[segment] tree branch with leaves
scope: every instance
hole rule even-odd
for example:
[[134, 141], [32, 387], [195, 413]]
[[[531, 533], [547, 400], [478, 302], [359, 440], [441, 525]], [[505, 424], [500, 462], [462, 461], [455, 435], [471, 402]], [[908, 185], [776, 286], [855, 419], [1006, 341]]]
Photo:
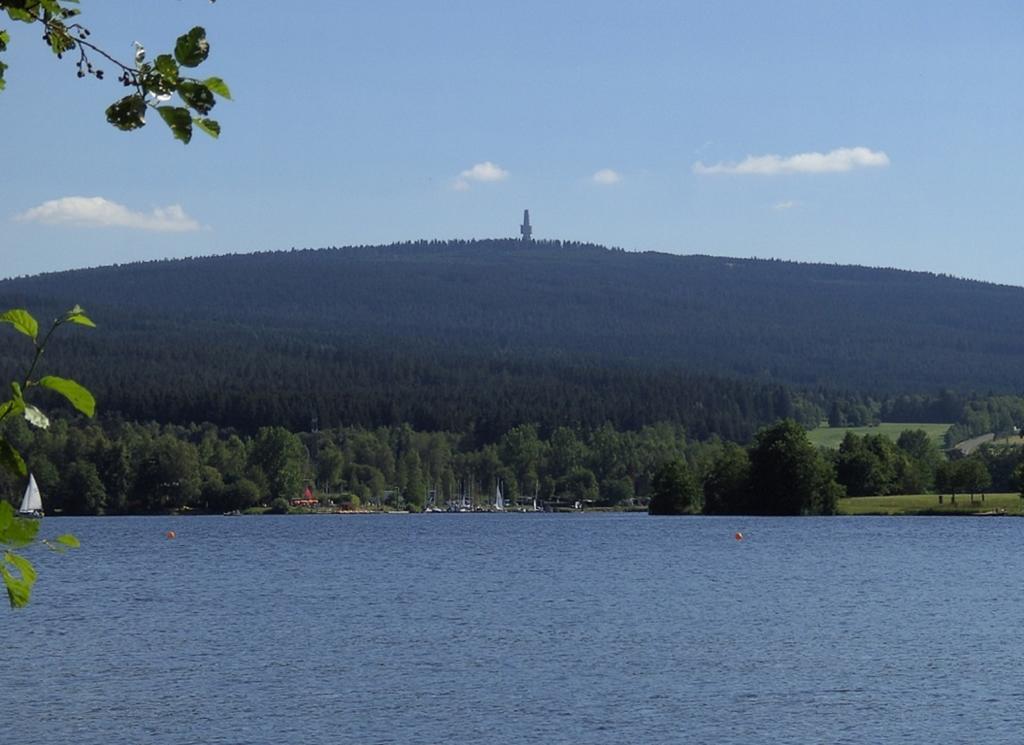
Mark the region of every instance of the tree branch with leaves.
[[[77, 20], [82, 13], [78, 0], [0, 0], [0, 8], [12, 21], [42, 26], [42, 40], [60, 60], [69, 54], [77, 54], [77, 76], [104, 80], [105, 72], [100, 65], [109, 63], [118, 69], [117, 80], [132, 92], [109, 105], [106, 110], [107, 121], [119, 130], [130, 131], [144, 127], [149, 110], [156, 111], [170, 129], [174, 137], [185, 143], [190, 142], [194, 126], [215, 138], [221, 133], [220, 123], [208, 116], [219, 98], [231, 99], [228, 85], [219, 77], [196, 78], [182, 73], [196, 68], [208, 58], [210, 48], [203, 27], [196, 26], [177, 38], [173, 52], [156, 55], [150, 63], [145, 48], [136, 41], [133, 61], [126, 64], [91, 40], [91, 31]], [[7, 51], [11, 34], [0, 28], [0, 53]], [[7, 65], [0, 59], [0, 91], [4, 88]], [[107, 63], [97, 62], [96, 57], [102, 57]]]
[[[26, 374], [18, 381], [12, 381], [10, 385], [11, 397], [0, 404], [0, 427], [8, 417], [22, 416], [33, 426], [44, 429], [49, 426], [49, 418], [40, 408], [25, 398], [35, 389], [44, 388], [60, 394], [77, 410], [91, 418], [95, 412], [95, 399], [89, 391], [74, 380], [51, 375], [36, 377], [36, 372], [51, 337], [59, 327], [69, 324], [90, 327], [96, 326], [78, 305], [55, 319], [44, 336], [40, 340], [38, 321], [24, 309], [13, 309], [0, 314], [0, 323], [6, 323], [32, 340], [34, 353]], [[4, 550], [0, 569], [0, 573], [12, 607], [21, 607], [28, 603], [37, 574], [31, 562], [15, 550], [29, 547], [37, 541], [40, 524], [38, 520], [16, 517], [11, 503], [0, 499], [0, 545]], [[22, 456], [0, 430], [0, 466], [17, 476], [28, 477], [28, 468]], [[55, 551], [61, 551], [79, 546], [77, 539], [70, 535], [60, 535], [52, 541], [41, 539], [41, 544]]]

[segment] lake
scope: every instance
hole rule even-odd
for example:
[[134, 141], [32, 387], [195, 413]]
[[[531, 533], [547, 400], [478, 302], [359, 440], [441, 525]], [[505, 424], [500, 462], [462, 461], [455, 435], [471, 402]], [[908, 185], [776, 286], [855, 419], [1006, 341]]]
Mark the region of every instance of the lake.
[[42, 533], [75, 532], [84, 547], [65, 556], [34, 552], [42, 576], [28, 609], [0, 612], [0, 671], [5, 704], [0, 740], [11, 743], [410, 743], [711, 743], [1020, 742], [1024, 713], [1021, 641], [1024, 520], [1003, 518], [655, 518], [641, 515], [430, 515], [90, 518], [46, 518]]

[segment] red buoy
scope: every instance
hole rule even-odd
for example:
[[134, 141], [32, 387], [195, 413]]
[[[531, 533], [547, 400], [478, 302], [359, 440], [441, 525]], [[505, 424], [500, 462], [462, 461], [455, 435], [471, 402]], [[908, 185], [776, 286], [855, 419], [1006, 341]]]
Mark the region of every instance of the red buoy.
[[734, 536], [735, 540], [740, 541], [744, 539], [744, 537], [742, 533], [738, 531], [737, 531]]
[[176, 533], [172, 530], [168, 530], [170, 531], [166, 531], [165, 535], [168, 540], [172, 540], [172, 539], [176, 538]]

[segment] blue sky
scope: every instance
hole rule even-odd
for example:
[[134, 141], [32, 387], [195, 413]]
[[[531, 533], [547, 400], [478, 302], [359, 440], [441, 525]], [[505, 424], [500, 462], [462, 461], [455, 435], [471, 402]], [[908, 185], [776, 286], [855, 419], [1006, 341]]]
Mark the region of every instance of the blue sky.
[[12, 23], [6, 89], [1, 95], [0, 277], [157, 258], [435, 238], [515, 236], [523, 208], [530, 208], [536, 237], [584, 240], [631, 249], [898, 267], [1024, 285], [1024, 263], [1017, 258], [1024, 229], [1024, 89], [1024, 6], [1017, 2], [533, 2], [501, 3], [482, 0], [270, 3], [233, 0], [81, 0], [93, 41], [128, 60], [137, 39], [153, 54], [171, 49], [175, 37], [197, 23], [206, 27], [213, 51], [200, 72], [225, 78], [235, 97], [214, 110], [224, 129], [218, 142], [198, 133], [186, 148], [157, 120], [135, 133], [119, 133], [104, 122], [103, 108], [122, 94], [115, 80], [77, 80], [72, 60], [53, 60], [33, 29]]

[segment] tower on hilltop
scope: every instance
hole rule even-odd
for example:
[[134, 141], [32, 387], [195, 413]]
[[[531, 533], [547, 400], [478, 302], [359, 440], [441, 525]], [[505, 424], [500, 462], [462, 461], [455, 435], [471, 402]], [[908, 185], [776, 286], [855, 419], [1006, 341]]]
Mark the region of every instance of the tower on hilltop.
[[530, 223], [529, 209], [524, 210], [523, 222], [520, 228], [523, 243], [532, 241], [532, 227]]

